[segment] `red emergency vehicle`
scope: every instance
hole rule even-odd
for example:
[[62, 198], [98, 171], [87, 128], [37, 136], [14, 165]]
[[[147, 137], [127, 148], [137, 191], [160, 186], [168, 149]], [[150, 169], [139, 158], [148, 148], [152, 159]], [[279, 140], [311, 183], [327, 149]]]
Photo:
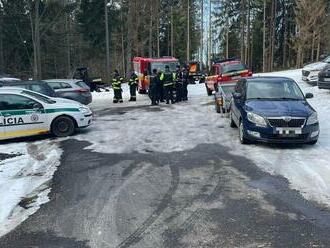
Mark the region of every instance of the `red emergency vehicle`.
[[178, 59], [172, 57], [150, 58], [139, 57], [135, 57], [134, 59], [133, 57], [133, 67], [135, 72], [138, 76], [139, 77], [139, 81], [138, 92], [143, 94], [148, 92], [150, 82], [149, 77], [152, 73], [153, 69], [157, 69], [157, 71], [165, 71], [165, 67], [167, 64], [172, 72], [176, 71], [176, 67], [179, 63]]
[[240, 60], [234, 59], [225, 59], [227, 60], [223, 60], [215, 61], [212, 66], [209, 76], [207, 76], [205, 82], [206, 88], [208, 95], [212, 95], [212, 91], [217, 91], [218, 87], [219, 84], [230, 83], [238, 81], [240, 78], [245, 77], [251, 77], [252, 75], [252, 71], [248, 69], [246, 65], [242, 62]]

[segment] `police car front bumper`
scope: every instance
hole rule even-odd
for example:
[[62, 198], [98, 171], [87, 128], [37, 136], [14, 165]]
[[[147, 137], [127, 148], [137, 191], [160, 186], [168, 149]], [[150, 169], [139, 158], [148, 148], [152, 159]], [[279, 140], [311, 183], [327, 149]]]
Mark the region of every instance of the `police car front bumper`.
[[87, 127], [91, 125], [93, 121], [93, 114], [91, 113], [87, 114], [82, 115], [80, 119], [79, 120], [78, 126], [79, 128], [83, 128]]

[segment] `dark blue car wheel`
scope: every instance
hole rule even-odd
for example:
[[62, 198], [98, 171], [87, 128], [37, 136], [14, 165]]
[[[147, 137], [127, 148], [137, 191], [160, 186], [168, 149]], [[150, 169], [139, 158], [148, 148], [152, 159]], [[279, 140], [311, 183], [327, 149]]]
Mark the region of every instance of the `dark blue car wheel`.
[[229, 109], [230, 113], [230, 127], [235, 128], [237, 127], [232, 117], [232, 111], [230, 110]]
[[249, 143], [248, 139], [246, 139], [245, 135], [245, 131], [244, 126], [242, 122], [242, 120], [239, 125], [239, 135], [240, 143], [243, 144], [247, 144]]

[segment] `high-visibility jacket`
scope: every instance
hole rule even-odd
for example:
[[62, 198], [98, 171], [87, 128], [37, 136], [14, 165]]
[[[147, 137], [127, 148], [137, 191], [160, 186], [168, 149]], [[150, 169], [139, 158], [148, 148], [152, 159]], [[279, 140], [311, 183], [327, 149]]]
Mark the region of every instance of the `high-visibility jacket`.
[[174, 73], [164, 71], [166, 72], [162, 73], [161, 78], [163, 78], [163, 80], [161, 80], [165, 83], [164, 84], [163, 83], [164, 87], [172, 86], [174, 85], [175, 77]]
[[130, 78], [128, 84], [130, 86], [137, 86], [139, 81], [138, 76], [134, 73], [133, 73]]
[[122, 82], [124, 79], [121, 77], [114, 77], [112, 83], [112, 88], [115, 90], [121, 90], [121, 86]]

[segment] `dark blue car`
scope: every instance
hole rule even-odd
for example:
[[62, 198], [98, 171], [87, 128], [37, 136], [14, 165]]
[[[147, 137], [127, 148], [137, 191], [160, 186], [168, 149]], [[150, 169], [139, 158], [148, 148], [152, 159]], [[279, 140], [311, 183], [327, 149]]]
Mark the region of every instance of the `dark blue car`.
[[252, 142], [287, 143], [297, 143], [316, 144], [319, 136], [319, 124], [316, 111], [312, 108], [306, 100], [308, 98], [312, 98], [313, 94], [307, 93], [305, 97], [299, 86], [291, 79], [283, 77], [253, 77], [239, 80], [235, 88], [231, 105], [230, 116], [231, 127], [239, 127], [239, 134], [240, 142], [244, 144]]

